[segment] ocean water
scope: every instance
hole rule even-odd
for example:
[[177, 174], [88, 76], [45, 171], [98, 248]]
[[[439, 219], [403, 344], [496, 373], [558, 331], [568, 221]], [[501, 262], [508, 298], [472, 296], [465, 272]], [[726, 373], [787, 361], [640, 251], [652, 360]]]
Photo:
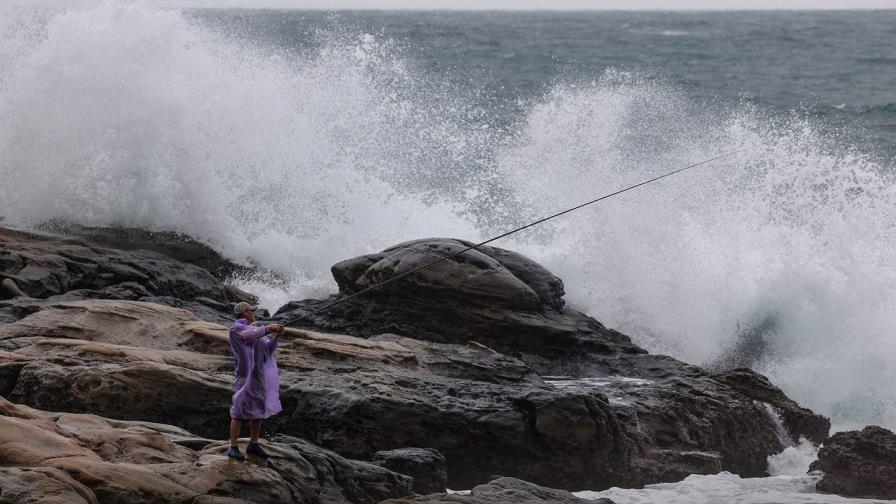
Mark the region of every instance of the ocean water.
[[257, 265], [271, 273], [237, 280], [273, 310], [285, 301], [335, 292], [328, 266], [339, 260], [426, 235], [478, 240], [664, 172], [745, 147], [749, 150], [560, 218], [497, 243], [535, 258], [565, 280], [568, 304], [629, 335], [647, 349], [706, 366], [748, 365], [767, 375], [800, 403], [831, 417], [837, 430], [877, 424], [896, 429], [896, 47], [896, 11], [800, 13], [540, 13], [312, 12], [265, 10], [160, 10], [138, 3], [105, 2], [61, 11], [3, 4], [0, 13], [0, 209], [4, 225], [27, 227], [58, 217], [89, 225], [125, 225], [185, 232], [239, 261]]

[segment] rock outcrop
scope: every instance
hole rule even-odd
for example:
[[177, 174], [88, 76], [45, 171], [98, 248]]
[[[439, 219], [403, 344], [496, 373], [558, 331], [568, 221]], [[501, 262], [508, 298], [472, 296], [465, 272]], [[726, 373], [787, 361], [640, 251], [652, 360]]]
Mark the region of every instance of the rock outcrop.
[[[56, 301], [92, 299], [140, 300], [189, 309], [205, 319], [223, 322], [228, 321], [229, 307], [235, 302], [247, 300], [247, 295], [232, 287], [227, 287], [206, 270], [198, 266], [176, 260], [157, 252], [146, 250], [127, 251], [103, 247], [82, 240], [2, 229], [0, 233], [0, 300], [25, 296]], [[11, 321], [23, 315], [16, 307], [0, 306], [0, 321]]]
[[200, 267], [220, 279], [227, 278], [233, 275], [251, 273], [251, 268], [237, 263], [226, 258], [209, 246], [180, 233], [161, 231], [151, 231], [138, 228], [124, 227], [103, 227], [85, 226], [70, 222], [56, 220], [43, 223], [38, 227], [40, 231], [54, 235], [87, 242], [103, 247], [126, 251], [136, 251], [150, 255], [155, 255]]
[[252, 459], [242, 462], [229, 459], [225, 454], [230, 443], [205, 439], [173, 426], [143, 422], [128, 422], [84, 414], [53, 413], [13, 404], [0, 396], [0, 502], [28, 502], [106, 504], [251, 502], [256, 503], [333, 503], [372, 504], [388, 498], [411, 494], [410, 478], [369, 463], [350, 460], [301, 440], [284, 438], [265, 444], [271, 459]]
[[[386, 333], [396, 333], [419, 339], [449, 343], [463, 343], [474, 340], [506, 353], [527, 352], [552, 358], [580, 353], [646, 353], [622, 334], [606, 328], [594, 319], [564, 307], [562, 281], [530, 259], [510, 251], [486, 246], [448, 259], [384, 287], [310, 317], [302, 322], [319, 330], [364, 336]], [[343, 261], [333, 266], [332, 271], [342, 294], [350, 294], [468, 247], [472, 243], [451, 239], [428, 239], [403, 243], [377, 253]], [[281, 319], [290, 319], [313, 311], [319, 300], [288, 303], [277, 312]]]
[[[267, 430], [303, 439], [353, 459], [371, 460], [377, 452], [413, 446], [436, 449], [447, 458], [449, 487], [470, 488], [500, 473], [554, 488], [598, 490], [612, 486], [637, 486], [726, 470], [745, 476], [765, 475], [767, 455], [779, 452], [788, 440], [782, 439], [769, 407], [782, 411], [791, 435], [820, 441], [827, 435], [828, 421], [797, 405], [758, 374], [740, 370], [716, 375], [665, 356], [649, 355], [623, 335], [563, 305], [561, 281], [522, 255], [487, 247], [439, 264], [444, 268], [395, 282], [388, 290], [360, 298], [310, 318], [308, 327], [283, 340], [277, 354], [284, 412], [264, 423]], [[10, 323], [0, 325], [0, 394], [31, 407], [171, 424], [208, 438], [225, 438], [232, 372], [225, 326], [199, 320], [185, 310], [152, 302], [112, 299], [67, 300], [68, 291], [41, 299], [19, 295], [0, 304]], [[333, 271], [345, 295], [462, 246], [465, 242], [424, 239], [336, 265]], [[110, 258], [121, 254], [137, 268], [144, 256], [18, 233], [0, 242], [1, 257], [15, 257], [4, 270], [19, 287], [26, 256], [36, 250], [65, 258], [71, 246]], [[158, 285], [133, 277], [107, 287], [146, 291], [163, 298]], [[311, 300], [289, 304], [278, 315], [282, 320], [306, 312], [321, 302]], [[186, 288], [176, 299], [184, 307], [208, 298]], [[92, 281], [90, 274], [66, 285], [81, 289]], [[60, 266], [53, 275], [66, 275]]]
[[[579, 489], [671, 481], [693, 473], [710, 473], [741, 464], [754, 471], [742, 461], [778, 450], [780, 441], [759, 403], [691, 369], [692, 377], [677, 374], [680, 364], [668, 358], [650, 357], [653, 367], [631, 362], [627, 370], [650, 369], [655, 378], [543, 378], [524, 362], [477, 344], [459, 345], [428, 342], [387, 334], [366, 338], [308, 332], [282, 343], [277, 357], [281, 370], [283, 413], [265, 423], [270, 430], [300, 436], [354, 458], [370, 458], [378, 451], [417, 444], [441, 450], [449, 460], [449, 481], [456, 487], [469, 487], [496, 473], [512, 474], [550, 486]], [[231, 383], [231, 362], [227, 354], [226, 327], [194, 319], [188, 311], [154, 304], [128, 301], [88, 300], [52, 304], [14, 323], [0, 326], [0, 391], [15, 401], [45, 409], [100, 414], [125, 419], [171, 423], [209, 437], [224, 438]]]
[[787, 432], [790, 436], [789, 443], [796, 444], [799, 440], [796, 433], [808, 439], [817, 445], [825, 441], [830, 429], [830, 423], [828, 419], [815, 415], [808, 409], [802, 407], [790, 398], [779, 388], [775, 386], [765, 377], [750, 369], [744, 368], [737, 368], [713, 374], [714, 379], [731, 387], [742, 394], [755, 400], [770, 405], [780, 417]]
[[[568, 392], [599, 392], [612, 413], [602, 425], [618, 425], [625, 433], [615, 456], [630, 461], [626, 468], [628, 482], [673, 481], [692, 473], [709, 473], [727, 470], [746, 476], [764, 475], [767, 455], [779, 451], [789, 440], [779, 439], [765, 403], [782, 413], [791, 437], [804, 436], [818, 443], [827, 437], [830, 421], [800, 407], [760, 375], [744, 369], [715, 375], [668, 357], [649, 355], [625, 336], [564, 305], [562, 282], [541, 266], [521, 255], [492, 246], [466, 252], [369, 293], [303, 319], [300, 323], [318, 329], [368, 337], [389, 331], [416, 339], [458, 344], [472, 341], [521, 360], [541, 377], [556, 377], [545, 382]], [[403, 243], [380, 252], [340, 262], [331, 268], [343, 296], [469, 247], [470, 242], [448, 239], [428, 239]], [[276, 314], [280, 320], [288, 321], [313, 311], [320, 301], [302, 301], [289, 303]], [[568, 488], [568, 482], [539, 480], [535, 482]], [[538, 418], [539, 406], [529, 404], [530, 417]], [[572, 439], [567, 432], [556, 432], [558, 439]], [[547, 429], [548, 421], [535, 426]]]
[[380, 451], [374, 454], [373, 463], [398, 473], [413, 477], [413, 490], [419, 494], [428, 494], [444, 492], [447, 487], [447, 475], [446, 460], [444, 456], [436, 450], [424, 448], [403, 448], [392, 450]]
[[851, 497], [885, 499], [896, 499], [896, 433], [877, 426], [869, 426], [860, 431], [841, 432], [832, 436], [819, 451], [818, 458], [810, 467], [811, 471], [820, 470], [825, 474], [815, 487], [818, 491]]

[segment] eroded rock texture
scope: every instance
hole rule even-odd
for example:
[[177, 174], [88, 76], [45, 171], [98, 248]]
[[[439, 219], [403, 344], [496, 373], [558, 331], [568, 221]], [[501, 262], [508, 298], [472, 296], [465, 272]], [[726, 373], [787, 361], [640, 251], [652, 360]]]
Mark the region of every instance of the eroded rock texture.
[[811, 465], [810, 470], [820, 470], [825, 474], [816, 487], [818, 491], [852, 497], [886, 499], [896, 499], [896, 434], [886, 429], [875, 426], [869, 426], [860, 431], [841, 432], [832, 436], [819, 451], [819, 459]]
[[[3, 229], [0, 233], [0, 300], [26, 296], [31, 298], [58, 301], [89, 299], [141, 300], [190, 309], [205, 319], [223, 322], [229, 320], [229, 307], [235, 302], [255, 298], [232, 287], [226, 286], [206, 270], [193, 264], [182, 262], [154, 251], [146, 250], [118, 250], [75, 239]], [[34, 304], [24, 308], [14, 303], [0, 307], [0, 321], [11, 321], [22, 316], [25, 309], [34, 308]]]
[[219, 499], [225, 497], [237, 502], [272, 503], [375, 503], [387, 498], [411, 494], [410, 478], [369, 463], [349, 460], [301, 440], [281, 439], [264, 445], [271, 458], [237, 461], [226, 458], [227, 442], [204, 439], [176, 427], [154, 423], [119, 421], [88, 414], [52, 413], [14, 404], [0, 397], [0, 499], [4, 502], [40, 502], [114, 504], [224, 502]]
[[374, 454], [373, 463], [398, 473], [412, 476], [414, 483], [414, 491], [419, 494], [427, 494], [444, 492], [447, 486], [447, 471], [445, 457], [437, 451], [429, 448], [400, 448], [400, 449], [381, 451]]
[[[714, 375], [666, 356], [649, 355], [624, 335], [606, 328], [592, 318], [564, 306], [562, 282], [544, 268], [519, 254], [493, 247], [483, 247], [459, 255], [299, 322], [314, 328], [370, 337], [387, 331], [423, 340], [457, 344], [481, 344], [521, 361], [554, 391], [519, 395], [514, 402], [526, 417], [527, 431], [541, 443], [578, 453], [580, 448], [595, 449], [593, 456], [572, 459], [589, 474], [604, 473], [599, 482], [592, 478], [591, 484], [639, 484], [652, 481], [674, 481], [692, 473], [710, 473], [725, 469], [748, 477], [766, 473], [766, 456], [780, 450], [789, 439], [779, 439], [768, 411], [776, 411], [783, 417], [791, 437], [805, 436], [818, 443], [826, 438], [830, 422], [797, 405], [763, 377], [746, 369]], [[340, 262], [331, 268], [344, 296], [468, 247], [471, 243], [452, 239], [427, 239], [404, 243], [376, 253]], [[568, 468], [553, 476], [526, 473], [526, 479], [571, 489], [582, 475], [565, 478]], [[313, 311], [320, 301], [290, 302], [277, 315], [284, 322]], [[576, 418], [582, 421], [578, 430], [570, 427], [570, 422], [549, 419], [556, 413], [558, 418]], [[443, 444], [435, 446], [453, 462], [452, 450]], [[495, 466], [492, 473], [521, 475]], [[617, 472], [600, 469], [609, 466], [624, 468]]]
[[[547, 486], [574, 490], [641, 485], [727, 470], [746, 476], [764, 475], [767, 455], [779, 452], [789, 440], [782, 439], [770, 411], [779, 411], [793, 437], [802, 435], [818, 441], [827, 436], [828, 421], [800, 407], [762, 377], [745, 369], [716, 375], [665, 356], [649, 355], [623, 335], [562, 304], [562, 283], [543, 268], [517, 253], [485, 247], [395, 283], [388, 289], [313, 316], [302, 329], [283, 340], [278, 351], [284, 412], [264, 423], [267, 432], [304, 439], [349, 458], [371, 460], [377, 452], [414, 446], [438, 450], [447, 460], [449, 488], [471, 488], [500, 473]], [[196, 319], [189, 311], [156, 303], [110, 299], [34, 298], [20, 295], [0, 303], [11, 323], [0, 325], [0, 394], [37, 408], [172, 424], [206, 438], [225, 439], [232, 370], [224, 326]], [[457, 240], [419, 240], [338, 264], [333, 271], [344, 295], [465, 246]], [[74, 246], [84, 254], [94, 246], [17, 234], [1, 242], [4, 257], [22, 257], [39, 248], [48, 257]], [[322, 301], [310, 300], [288, 304], [278, 315], [281, 321], [304, 313]], [[198, 302], [185, 289], [181, 305]], [[21, 259], [6, 271], [25, 270]], [[128, 260], [143, 261], [128, 252]]]

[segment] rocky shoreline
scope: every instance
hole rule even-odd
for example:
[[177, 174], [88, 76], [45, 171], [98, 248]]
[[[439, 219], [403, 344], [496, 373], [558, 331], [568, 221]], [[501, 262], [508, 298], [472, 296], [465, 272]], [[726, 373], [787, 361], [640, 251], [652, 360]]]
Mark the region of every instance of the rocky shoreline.
[[[490, 246], [468, 252], [374, 292], [307, 318], [277, 352], [284, 412], [265, 423], [266, 437], [277, 456], [266, 464], [236, 464], [221, 455], [230, 399], [232, 366], [226, 332], [232, 305], [253, 296], [223, 282], [225, 273], [240, 268], [198, 244], [174, 235], [80, 228], [77, 238], [0, 229], [0, 397], [0, 421], [5, 424], [0, 445], [0, 492], [45, 492], [52, 502], [331, 502], [519, 502], [580, 502], [567, 491], [639, 486], [728, 470], [745, 477], [766, 475], [767, 458], [803, 436], [817, 444], [827, 440], [831, 422], [794, 402], [762, 376], [746, 368], [713, 372], [640, 349], [627, 337], [564, 305], [562, 281], [523, 255]], [[431, 239], [409, 242], [332, 266], [342, 296], [467, 246], [457, 239]], [[287, 303], [272, 318], [285, 321], [315, 310], [321, 299]], [[451, 488], [475, 488], [470, 496], [411, 495], [432, 492], [442, 480]], [[16, 440], [33, 435], [44, 441], [30, 449]], [[419, 470], [417, 479], [437, 482], [418, 485], [405, 473]], [[169, 485], [142, 483], [145, 474]]]

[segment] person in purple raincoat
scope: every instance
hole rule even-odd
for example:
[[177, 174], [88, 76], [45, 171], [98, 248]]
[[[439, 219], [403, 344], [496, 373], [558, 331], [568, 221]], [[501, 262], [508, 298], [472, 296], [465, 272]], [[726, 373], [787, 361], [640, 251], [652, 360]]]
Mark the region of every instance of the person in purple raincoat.
[[227, 456], [240, 460], [245, 458], [237, 445], [242, 422], [250, 421], [251, 440], [246, 449], [247, 454], [263, 457], [268, 457], [258, 443], [262, 420], [282, 411], [279, 395], [279, 375], [277, 365], [273, 355], [278, 345], [277, 339], [283, 332], [283, 326], [279, 324], [271, 324], [264, 326], [254, 326], [256, 307], [241, 301], [234, 308], [234, 315], [238, 317], [229, 331], [229, 339], [235, 362], [234, 394], [230, 411], [230, 449]]

